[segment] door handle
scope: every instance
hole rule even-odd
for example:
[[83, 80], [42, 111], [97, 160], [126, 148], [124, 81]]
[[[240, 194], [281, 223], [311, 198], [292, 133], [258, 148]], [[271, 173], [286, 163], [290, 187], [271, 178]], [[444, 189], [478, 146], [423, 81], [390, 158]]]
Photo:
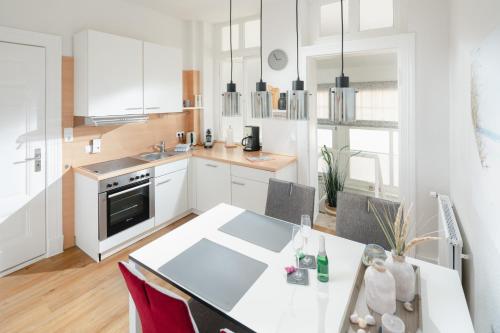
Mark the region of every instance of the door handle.
[[214, 168], [217, 168], [219, 166], [212, 164], [208, 164], [207, 162], [206, 166]]
[[34, 172], [40, 172], [41, 170], [41, 148], [37, 148], [35, 149], [34, 150], [34, 157], [26, 158], [25, 160], [26, 162], [31, 161], [35, 161], [34, 168]]
[[147, 107], [144, 109], [149, 110], [153, 110], [160, 109], [160, 107]]
[[144, 108], [138, 107], [134, 108], [127, 108], [124, 110], [128, 111], [137, 110], [141, 110]]
[[234, 181], [232, 181], [233, 184], [241, 186], [245, 186], [245, 183], [238, 182]]
[[159, 186], [170, 182], [171, 180], [172, 179], [167, 179], [167, 180], [157, 183], [156, 186]]

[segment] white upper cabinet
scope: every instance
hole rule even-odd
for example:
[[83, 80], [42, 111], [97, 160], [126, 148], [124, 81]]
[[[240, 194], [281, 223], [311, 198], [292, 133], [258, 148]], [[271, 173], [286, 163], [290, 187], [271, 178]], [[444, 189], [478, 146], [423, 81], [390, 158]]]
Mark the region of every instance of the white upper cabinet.
[[143, 114], [143, 41], [90, 30], [86, 30], [75, 35], [74, 40], [75, 72], [75, 97], [76, 105], [75, 116], [102, 116], [136, 114]]
[[145, 113], [161, 113], [182, 112], [182, 51], [179, 49], [167, 47], [147, 42], [144, 42], [144, 109]]

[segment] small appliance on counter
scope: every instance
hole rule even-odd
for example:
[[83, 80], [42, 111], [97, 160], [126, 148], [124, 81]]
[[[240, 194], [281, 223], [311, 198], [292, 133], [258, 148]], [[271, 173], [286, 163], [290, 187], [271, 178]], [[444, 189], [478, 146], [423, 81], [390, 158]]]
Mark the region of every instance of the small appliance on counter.
[[212, 130], [207, 128], [205, 136], [205, 140], [204, 147], [207, 148], [212, 148], [213, 146], [213, 137]]
[[187, 144], [191, 146], [193, 146], [197, 144], [197, 136], [196, 132], [187, 132], [187, 136], [186, 143]]
[[260, 138], [259, 127], [257, 126], [245, 126], [244, 131], [244, 137], [240, 143], [244, 146], [243, 150], [246, 151], [258, 151], [261, 149], [260, 144]]

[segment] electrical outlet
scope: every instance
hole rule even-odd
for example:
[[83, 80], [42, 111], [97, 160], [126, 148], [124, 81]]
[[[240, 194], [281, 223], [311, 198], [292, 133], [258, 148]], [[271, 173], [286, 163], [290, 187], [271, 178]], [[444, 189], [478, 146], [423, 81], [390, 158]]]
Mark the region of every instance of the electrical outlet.
[[101, 139], [93, 139], [92, 142], [92, 153], [97, 153], [101, 152]]
[[185, 132], [183, 131], [180, 131], [176, 132], [177, 139], [178, 138], [180, 138], [185, 135]]

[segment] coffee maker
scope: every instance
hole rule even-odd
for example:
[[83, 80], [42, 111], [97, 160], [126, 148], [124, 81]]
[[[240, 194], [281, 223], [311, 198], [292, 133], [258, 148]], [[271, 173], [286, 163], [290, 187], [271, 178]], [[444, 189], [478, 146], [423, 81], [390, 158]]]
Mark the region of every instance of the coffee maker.
[[246, 151], [259, 151], [261, 147], [260, 146], [260, 138], [259, 127], [257, 126], [245, 126], [244, 131], [244, 137], [241, 142], [242, 146], [244, 146], [243, 150]]

